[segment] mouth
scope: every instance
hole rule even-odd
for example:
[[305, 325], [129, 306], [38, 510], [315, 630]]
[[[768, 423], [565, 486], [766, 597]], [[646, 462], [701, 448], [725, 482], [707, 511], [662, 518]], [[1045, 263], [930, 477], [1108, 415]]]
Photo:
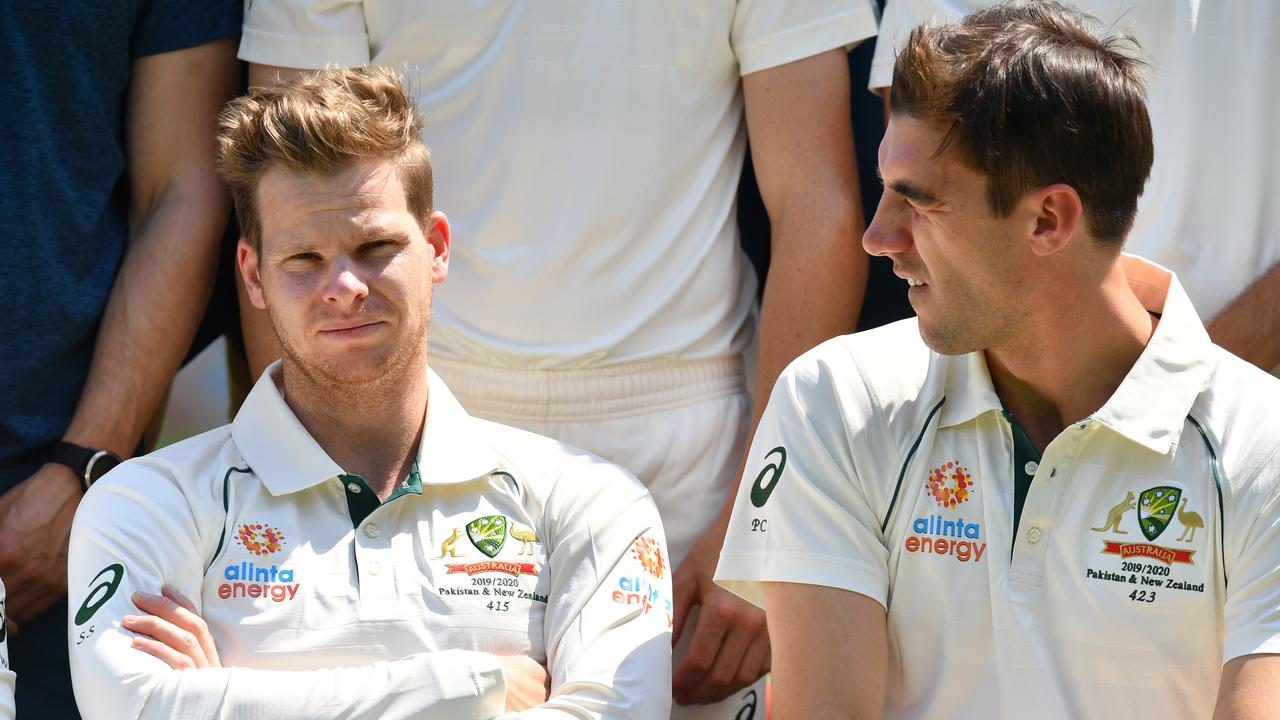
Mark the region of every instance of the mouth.
[[335, 338], [344, 338], [359, 337], [374, 332], [385, 324], [381, 321], [360, 321], [343, 323], [322, 327], [318, 330], [321, 336]]
[[927, 285], [922, 281], [917, 279], [911, 278], [905, 278], [909, 287], [913, 288], [916, 287], [921, 287]]

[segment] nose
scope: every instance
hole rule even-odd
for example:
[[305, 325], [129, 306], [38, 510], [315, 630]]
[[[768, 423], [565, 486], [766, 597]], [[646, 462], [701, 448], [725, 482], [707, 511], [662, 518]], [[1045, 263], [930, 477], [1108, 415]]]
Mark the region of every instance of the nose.
[[904, 252], [911, 246], [912, 241], [907, 222], [909, 213], [905, 201], [891, 197], [891, 191], [886, 190], [882, 195], [872, 220], [863, 235], [864, 250], [870, 255], [885, 256]]
[[325, 302], [329, 304], [342, 305], [350, 305], [362, 300], [368, 296], [369, 290], [357, 267], [352, 262], [341, 260], [333, 264], [333, 273], [325, 289]]

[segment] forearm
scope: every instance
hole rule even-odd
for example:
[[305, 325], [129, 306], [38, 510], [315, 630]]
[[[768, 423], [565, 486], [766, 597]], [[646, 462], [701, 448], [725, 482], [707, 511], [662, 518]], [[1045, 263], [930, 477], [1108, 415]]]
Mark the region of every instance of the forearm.
[[1208, 330], [1214, 342], [1241, 358], [1269, 372], [1280, 365], [1280, 264], [1276, 264], [1259, 278], [1208, 324]]
[[[505, 688], [496, 658], [484, 653], [457, 651], [418, 654], [397, 660], [356, 667], [298, 671], [259, 670], [242, 668], [162, 669], [122, 681], [112, 674], [104, 676], [96, 689], [85, 686], [83, 675], [77, 678], [81, 698], [95, 698], [93, 703], [83, 703], [80, 709], [86, 720], [96, 720], [129, 716], [143, 719], [271, 717], [275, 720], [305, 720], [322, 717], [395, 719], [429, 717], [493, 718], [503, 711]], [[121, 644], [116, 652], [137, 654], [137, 662], [159, 665], [140, 651]]]
[[70, 442], [112, 450], [123, 456], [131, 456], [190, 345], [211, 291], [222, 232], [227, 218], [227, 202], [220, 188], [209, 186], [185, 192], [173, 187], [163, 192], [151, 209], [137, 216], [131, 227], [131, 239], [104, 312], [87, 381], [66, 436]]
[[[755, 404], [747, 438], [752, 438], [765, 407], [765, 402], [780, 374], [792, 360], [825, 340], [854, 331], [864, 296], [867, 278], [868, 259], [859, 242], [864, 227], [856, 191], [844, 209], [817, 217], [805, 213], [795, 220], [784, 217], [774, 225], [774, 246], [790, 248], [787, 253], [775, 253], [770, 263], [760, 315], [756, 396], [762, 399]], [[726, 527], [742, 471], [741, 465], [718, 519]]]

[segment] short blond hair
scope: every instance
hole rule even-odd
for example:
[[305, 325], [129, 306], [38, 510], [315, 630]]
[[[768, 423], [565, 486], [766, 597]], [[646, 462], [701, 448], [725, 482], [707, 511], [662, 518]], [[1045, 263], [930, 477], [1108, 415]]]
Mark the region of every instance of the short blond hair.
[[326, 68], [277, 87], [255, 89], [248, 95], [231, 100], [219, 116], [217, 160], [219, 174], [230, 188], [242, 232], [258, 252], [261, 248], [261, 224], [255, 197], [261, 178], [271, 166], [301, 174], [330, 176], [364, 159], [389, 159], [398, 165], [409, 209], [423, 226], [433, 210], [433, 180], [429, 152], [421, 138], [422, 121], [395, 71], [387, 68]]

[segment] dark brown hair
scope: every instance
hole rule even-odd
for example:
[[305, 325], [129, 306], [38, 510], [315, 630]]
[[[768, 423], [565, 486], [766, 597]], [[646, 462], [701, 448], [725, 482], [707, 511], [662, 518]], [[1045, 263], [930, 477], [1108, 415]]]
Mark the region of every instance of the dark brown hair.
[[[896, 59], [890, 97], [891, 113], [948, 124], [949, 131], [938, 152], [954, 147], [961, 162], [988, 177], [987, 200], [997, 216], [1008, 216], [1018, 199], [1033, 189], [1056, 183], [1069, 184], [1080, 195], [1091, 235], [1119, 246], [1132, 226], [1138, 198], [1150, 173], [1154, 153], [1137, 42], [1125, 35], [1103, 33], [1094, 18], [1054, 2], [1039, 1], [1000, 4], [976, 12], [953, 24], [917, 27]], [[1120, 50], [1129, 45], [1132, 55]]]
[[261, 224], [254, 198], [260, 181], [267, 169], [275, 165], [298, 174], [332, 175], [364, 159], [384, 159], [396, 162], [405, 188], [408, 208], [424, 227], [433, 209], [433, 180], [429, 153], [420, 136], [422, 123], [396, 72], [388, 68], [326, 69], [305, 75], [280, 87], [260, 88], [230, 102], [219, 116], [218, 147], [218, 172], [231, 189], [242, 233], [259, 252], [261, 248]]

